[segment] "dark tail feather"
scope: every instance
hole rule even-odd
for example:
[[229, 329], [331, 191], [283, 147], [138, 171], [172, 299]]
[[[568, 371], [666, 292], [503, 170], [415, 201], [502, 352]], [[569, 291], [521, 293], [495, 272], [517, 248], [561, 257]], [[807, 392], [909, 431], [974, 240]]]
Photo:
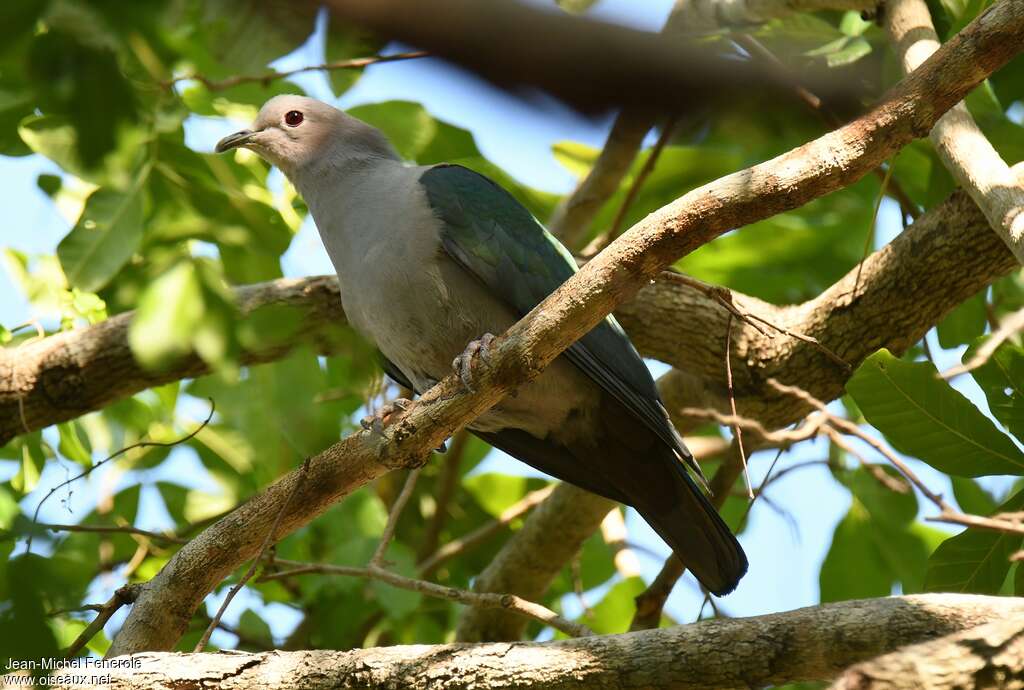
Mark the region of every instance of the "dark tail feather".
[[[748, 568], [748, 561], [740, 544], [703, 492], [686, 473], [685, 469], [673, 457], [673, 463], [679, 467], [671, 491], [659, 491], [653, 497], [634, 501], [634, 506], [651, 526], [666, 542], [683, 563], [709, 591], [720, 597], [734, 590]], [[668, 501], [667, 493], [675, 495]]]

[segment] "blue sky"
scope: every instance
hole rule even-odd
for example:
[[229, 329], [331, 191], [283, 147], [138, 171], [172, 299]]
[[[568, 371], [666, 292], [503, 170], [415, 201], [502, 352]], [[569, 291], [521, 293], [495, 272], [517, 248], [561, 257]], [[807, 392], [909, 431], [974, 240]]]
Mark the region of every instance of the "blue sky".
[[[550, 149], [554, 143], [568, 139], [600, 147], [611, 120], [586, 118], [547, 98], [524, 102], [435, 59], [374, 65], [337, 104], [344, 107], [396, 99], [419, 101], [435, 116], [472, 131], [483, 154], [528, 185], [561, 193], [570, 190], [575, 179], [555, 161]], [[849, 508], [849, 497], [821, 466], [796, 472], [773, 486], [769, 497], [792, 515], [792, 522], [761, 502], [754, 507], [742, 541], [751, 561], [751, 571], [735, 593], [721, 601], [722, 609], [732, 615], [753, 615], [813, 604], [818, 600], [818, 572], [834, 527]], [[60, 172], [50, 161], [35, 156], [18, 159], [0, 158], [0, 203], [9, 217], [0, 244], [31, 253], [52, 253], [69, 226], [34, 183], [38, 174]], [[284, 268], [289, 277], [333, 272], [311, 221], [306, 222], [285, 257]], [[656, 31], [667, 14], [671, 0], [649, 0], [643, 4], [621, 0], [604, 0], [593, 7], [596, 15]], [[195, 485], [212, 491], [216, 488], [189, 450], [178, 450], [159, 472], [143, 475], [148, 482], [168, 476], [191, 477]], [[640, 554], [643, 574], [649, 581], [669, 551], [648, 526], [631, 511], [627, 521], [631, 540], [660, 555], [658, 559]], [[193, 118], [187, 129], [187, 143], [198, 151], [210, 151], [219, 137], [238, 128], [241, 123], [209, 118]], [[5, 272], [0, 271], [0, 323], [10, 327], [35, 316]], [[252, 597], [243, 596], [233, 604], [225, 620], [231, 623], [248, 606], [264, 611], [277, 635], [285, 634], [297, 617], [280, 605], [264, 608]], [[682, 622], [695, 619], [702, 599], [692, 578], [680, 584], [669, 602], [669, 612]], [[101, 470], [76, 490], [74, 512], [82, 516], [91, 509], [98, 488], [105, 482], [139, 480], [133, 472], [119, 478]], [[309, 43], [275, 65], [286, 70], [321, 62], [319, 38], [315, 35]], [[827, 457], [827, 445], [817, 440], [784, 455], [777, 468]], [[886, 200], [879, 217], [878, 243], [886, 242], [900, 230], [897, 210]], [[322, 74], [305, 74], [295, 79], [312, 95], [333, 101]], [[485, 462], [485, 470], [524, 474], [529, 469], [505, 456], [495, 454]], [[45, 473], [40, 488], [25, 501], [33, 509], [43, 490], [64, 478], [64, 470], [55, 466]], [[751, 457], [750, 472], [755, 484], [763, 478], [774, 452]], [[948, 493], [948, 481], [920, 463], [913, 463], [932, 488]], [[140, 515], [139, 527], [166, 527], [169, 517], [152, 509]], [[941, 369], [959, 362], [959, 351], [943, 351], [933, 339], [931, 344]], [[955, 385], [984, 408], [984, 398], [967, 376], [959, 378]], [[102, 602], [120, 583], [115, 575], [96, 585], [95, 599]], [[68, 522], [66, 510], [55, 501], [41, 519]], [[189, 405], [184, 413], [202, 419], [205, 407]], [[565, 601], [571, 614], [579, 611], [576, 601]], [[215, 643], [230, 644], [230, 637], [219, 633]], [[0, 476], [13, 475], [13, 468], [0, 466]], [[587, 596], [590, 606], [597, 602], [598, 592]], [[652, 362], [656, 374], [666, 367]]]

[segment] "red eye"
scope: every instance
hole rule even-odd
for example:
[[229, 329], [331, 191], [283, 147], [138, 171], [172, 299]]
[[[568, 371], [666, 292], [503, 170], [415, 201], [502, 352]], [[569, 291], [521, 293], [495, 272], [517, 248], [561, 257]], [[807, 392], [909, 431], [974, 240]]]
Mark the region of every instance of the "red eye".
[[288, 126], [295, 127], [302, 123], [304, 118], [303, 114], [299, 111], [294, 110], [286, 113], [284, 120]]

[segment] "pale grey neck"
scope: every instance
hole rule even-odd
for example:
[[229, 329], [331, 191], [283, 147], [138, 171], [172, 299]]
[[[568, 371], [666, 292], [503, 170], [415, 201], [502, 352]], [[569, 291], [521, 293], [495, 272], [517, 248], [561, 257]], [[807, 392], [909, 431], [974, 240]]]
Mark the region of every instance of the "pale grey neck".
[[378, 165], [400, 163], [400, 159], [381, 134], [378, 138], [365, 140], [356, 144], [339, 139], [332, 142], [329, 148], [311, 161], [293, 171], [290, 177], [304, 197], [316, 194], [322, 186], [330, 186], [336, 189], [338, 185]]

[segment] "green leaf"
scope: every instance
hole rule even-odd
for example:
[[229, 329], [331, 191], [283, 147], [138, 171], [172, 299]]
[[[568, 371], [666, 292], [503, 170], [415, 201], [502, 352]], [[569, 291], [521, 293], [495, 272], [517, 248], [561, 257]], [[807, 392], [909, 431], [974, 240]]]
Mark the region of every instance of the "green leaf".
[[69, 282], [73, 286], [89, 292], [94, 292], [105, 286], [128, 261], [137, 250], [142, 240], [144, 206], [140, 183], [123, 193], [112, 189], [102, 188], [96, 191], [90, 196], [76, 225], [58, 246], [57, 253]]
[[90, 467], [92, 463], [92, 456], [87, 446], [88, 442], [87, 438], [83, 440], [79, 421], [73, 421], [57, 424], [60, 440], [58, 450], [65, 457], [85, 467]]
[[[1022, 536], [990, 530], [970, 528], [960, 534], [948, 539], [939, 546], [929, 560], [925, 580], [925, 590], [987, 594], [995, 594], [1000, 591], [1011, 565], [1008, 557], [1021, 548]], [[1024, 491], [1020, 491], [1001, 505], [994, 512], [1015, 512], [1024, 509]]]
[[583, 13], [595, 4], [596, 0], [555, 0], [556, 4], [561, 8], [567, 12], [578, 14]]
[[[837, 477], [850, 489], [854, 499], [848, 515], [836, 530], [833, 542], [819, 576], [823, 601], [861, 597], [869, 588], [878, 592], [889, 592], [895, 583], [900, 583], [905, 593], [921, 590], [928, 555], [934, 547], [933, 534], [913, 521], [917, 513], [917, 499], [907, 484], [905, 492], [896, 491], [884, 484], [866, 467], [840, 472]], [[861, 572], [854, 564], [861, 560], [870, 565], [873, 573], [861, 581]], [[875, 471], [880, 471], [895, 479], [900, 476], [887, 466], [875, 466]]]
[[[973, 371], [972, 375], [985, 394], [991, 411], [994, 417], [1019, 439], [1024, 439], [1024, 349], [1008, 342], [1002, 344], [984, 364]], [[971, 347], [963, 355], [963, 362], [969, 362], [977, 352], [977, 347]]]
[[193, 333], [203, 316], [204, 308], [199, 280], [192, 264], [182, 262], [155, 279], [147, 288], [140, 299], [136, 315], [132, 321], [129, 333], [129, 342], [135, 356], [143, 366], [154, 369], [169, 365], [174, 360], [190, 352]]
[[985, 301], [985, 290], [959, 305], [940, 322], [937, 327], [938, 338], [941, 347], [948, 349], [970, 343], [983, 334], [987, 323]]
[[34, 84], [48, 86], [35, 89], [42, 111], [64, 115], [77, 132], [75, 143], [78, 158], [86, 168], [95, 168], [105, 156], [117, 147], [121, 128], [137, 120], [137, 103], [133, 89], [119, 66], [117, 54], [92, 36], [81, 36], [59, 27], [51, 26], [49, 31], [37, 34], [33, 39], [27, 57], [27, 72]]
[[889, 566], [880, 550], [870, 515], [859, 501], [854, 501], [848, 513], [835, 529], [831, 545], [821, 568], [819, 577], [820, 597], [822, 602], [886, 596], [892, 592], [892, 577]]
[[10, 529], [16, 516], [20, 514], [20, 508], [14, 494], [4, 485], [0, 484], [0, 530], [6, 530]]
[[581, 622], [588, 626], [598, 634], [615, 634], [627, 631], [636, 609], [635, 598], [645, 590], [646, 586], [642, 579], [638, 577], [630, 577], [614, 585], [597, 605], [593, 606], [588, 614], [581, 618]]
[[15, 441], [20, 448], [20, 469], [10, 481], [10, 485], [13, 489], [23, 495], [32, 491], [38, 482], [47, 458], [47, 454], [42, 441], [41, 433], [37, 431], [20, 437]]
[[457, 159], [478, 156], [479, 152], [470, 132], [437, 119], [430, 115], [421, 104], [404, 101], [389, 101], [382, 103], [353, 107], [348, 113], [382, 130], [402, 157], [424, 165], [453, 161]]
[[957, 477], [951, 477], [952, 487], [957, 504], [963, 512], [978, 515], [990, 515], [995, 509], [997, 504], [994, 498], [973, 479]]
[[522, 476], [508, 475], [497, 473], [483, 473], [465, 479], [463, 485], [483, 509], [496, 518], [503, 511], [524, 496], [528, 490], [528, 479]]
[[[273, 647], [273, 638], [270, 627], [260, 616], [250, 609], [246, 609], [240, 616], [237, 630], [246, 641], [250, 640], [258, 644], [269, 647]], [[241, 644], [245, 645], [245, 641]]]
[[[331, 14], [328, 21], [324, 45], [324, 62], [329, 64], [360, 57], [370, 56], [380, 52], [384, 45], [383, 41]], [[326, 72], [333, 94], [339, 97], [356, 83], [363, 74], [364, 69], [331, 69]]]
[[1021, 474], [1024, 469], [1024, 455], [1005, 435], [966, 398], [938, 377], [934, 365], [928, 362], [904, 362], [883, 349], [867, 359], [845, 386], [857, 403], [868, 422], [881, 431], [898, 451], [919, 458], [941, 471], [956, 475], [973, 477], [996, 474]]
[[213, 365], [228, 366], [237, 348], [237, 340], [234, 329], [235, 311], [231, 295], [226, 289], [210, 261], [201, 260], [192, 262], [180, 262], [150, 283], [140, 299], [138, 309], [129, 331], [129, 343], [135, 356], [144, 367], [158, 370], [194, 350], [205, 361]]
[[[422, 600], [422, 593], [399, 588], [379, 580], [372, 580], [371, 587], [382, 607], [390, 618], [400, 619], [416, 611]], [[400, 543], [394, 542], [388, 548], [386, 560], [392, 563], [389, 567], [392, 571], [404, 576], [414, 578], [418, 576], [415, 564], [415, 556], [411, 549]]]

